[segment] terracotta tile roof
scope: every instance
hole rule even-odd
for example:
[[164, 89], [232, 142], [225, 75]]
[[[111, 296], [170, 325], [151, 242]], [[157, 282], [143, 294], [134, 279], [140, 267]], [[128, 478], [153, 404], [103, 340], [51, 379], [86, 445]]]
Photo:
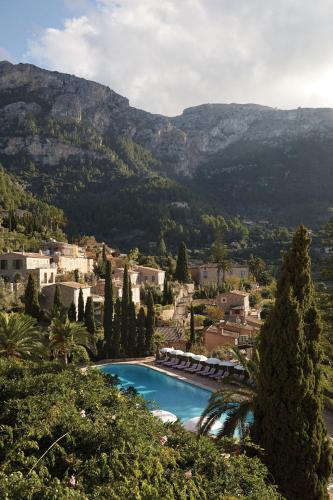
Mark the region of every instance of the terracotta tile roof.
[[185, 336], [184, 329], [179, 327], [157, 327], [155, 331], [155, 333], [159, 333], [159, 334], [163, 335], [165, 341], [167, 342], [180, 341], [184, 341], [186, 340]]

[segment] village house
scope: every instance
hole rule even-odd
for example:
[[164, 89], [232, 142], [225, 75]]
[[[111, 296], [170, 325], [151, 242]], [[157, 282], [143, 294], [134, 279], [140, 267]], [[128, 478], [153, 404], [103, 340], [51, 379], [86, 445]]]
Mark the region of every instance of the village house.
[[134, 267], [134, 271], [139, 273], [139, 284], [143, 285], [145, 284], [158, 287], [163, 291], [164, 287], [165, 271], [161, 269], [157, 269], [145, 266], [137, 265]]
[[208, 263], [197, 266], [190, 267], [189, 270], [194, 281], [201, 286], [208, 286], [216, 284], [222, 284], [224, 276], [225, 281], [231, 279], [248, 280], [250, 275], [248, 266], [245, 265], [235, 264], [231, 266], [230, 270], [223, 272], [216, 263]]
[[93, 272], [94, 259], [90, 257], [87, 257], [85, 250], [77, 245], [64, 242], [59, 242], [51, 238], [49, 241], [43, 242], [40, 247], [43, 254], [50, 257], [51, 263], [55, 263], [58, 269], [58, 273], [61, 274], [77, 270], [84, 275]]
[[247, 324], [240, 324], [222, 320], [219, 324], [209, 326], [205, 331], [203, 335], [203, 343], [205, 348], [209, 351], [211, 351], [220, 347], [231, 346], [238, 346], [241, 348], [252, 348], [253, 342], [259, 331], [259, 329]]
[[[140, 276], [138, 270], [128, 269], [128, 273], [130, 281], [132, 286], [138, 285], [140, 282]], [[114, 269], [113, 274], [113, 278], [122, 282], [123, 280], [124, 273], [124, 269], [123, 267], [119, 267]]]
[[223, 311], [226, 316], [238, 316], [244, 318], [250, 314], [249, 294], [245, 292], [237, 290], [221, 293], [216, 297], [216, 303], [217, 307]]
[[41, 288], [47, 285], [54, 283], [57, 272], [56, 266], [51, 264], [50, 257], [37, 253], [14, 252], [8, 252], [0, 256], [0, 277], [6, 281], [12, 283], [24, 281], [28, 280], [29, 274], [33, 275], [39, 287]]
[[[93, 294], [104, 297], [105, 285], [105, 279], [100, 279], [93, 285], [91, 290]], [[113, 289], [113, 293], [115, 298], [122, 298], [122, 292], [123, 284], [122, 280], [116, 279], [112, 279]], [[132, 297], [133, 301], [135, 305], [140, 305], [140, 285], [131, 285]]]
[[60, 292], [61, 300], [63, 304], [66, 308], [69, 308], [73, 301], [78, 311], [78, 305], [80, 289], [82, 289], [84, 304], [86, 304], [87, 298], [91, 296], [91, 286], [87, 284], [83, 284], [75, 282], [60, 282], [55, 284], [49, 285], [44, 287], [42, 291], [43, 297], [43, 304], [46, 309], [52, 309], [53, 303], [56, 286], [58, 286]]
[[[161, 269], [152, 268], [146, 266], [136, 265], [132, 268], [128, 269], [128, 273], [131, 281], [131, 286], [138, 285], [146, 285], [159, 287], [163, 292], [164, 286], [165, 271]], [[123, 267], [116, 267], [113, 271], [113, 275], [114, 279], [118, 280], [123, 281], [124, 269]]]

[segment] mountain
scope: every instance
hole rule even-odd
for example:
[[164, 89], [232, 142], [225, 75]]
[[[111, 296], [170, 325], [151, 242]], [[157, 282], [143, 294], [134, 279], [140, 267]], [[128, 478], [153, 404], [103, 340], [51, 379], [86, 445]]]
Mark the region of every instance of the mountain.
[[70, 233], [94, 233], [98, 237], [124, 245], [137, 241], [141, 244], [158, 240], [160, 231], [175, 224], [184, 231], [199, 220], [203, 212], [259, 219], [265, 218], [287, 226], [303, 221], [314, 226], [322, 224], [332, 203], [333, 182], [332, 167], [333, 109], [280, 110], [252, 104], [206, 104], [187, 109], [178, 117], [168, 117], [149, 113], [130, 106], [128, 100], [105, 86], [70, 75], [44, 70], [29, 64], [12, 64], [5, 61], [0, 63], [0, 160], [7, 170], [19, 177], [32, 192], [64, 209], [68, 219]]

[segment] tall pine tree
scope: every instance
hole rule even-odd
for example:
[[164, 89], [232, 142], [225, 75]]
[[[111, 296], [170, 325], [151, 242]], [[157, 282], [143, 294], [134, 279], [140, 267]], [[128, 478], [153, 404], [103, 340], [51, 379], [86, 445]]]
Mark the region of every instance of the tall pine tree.
[[68, 310], [68, 319], [72, 322], [76, 322], [77, 316], [76, 307], [74, 302], [72, 302]]
[[31, 273], [29, 275], [27, 285], [25, 289], [24, 299], [25, 307], [25, 314], [29, 315], [39, 320], [40, 312], [40, 307], [38, 297], [38, 290], [35, 281]]
[[195, 344], [196, 340], [196, 336], [194, 318], [194, 313], [193, 306], [191, 303], [190, 314], [190, 341], [192, 346]]
[[141, 357], [146, 355], [146, 318], [145, 311], [143, 307], [141, 307], [138, 314], [137, 321], [137, 356]]
[[55, 290], [53, 303], [53, 307], [55, 311], [61, 311], [64, 307], [62, 301], [60, 289], [58, 285], [56, 285]]
[[92, 297], [88, 297], [86, 301], [85, 312], [85, 317], [84, 319], [86, 328], [89, 333], [89, 344], [90, 344], [92, 348], [94, 353], [96, 353], [96, 348], [98, 344], [98, 341], [96, 337], [96, 329], [95, 314], [93, 301]]
[[188, 268], [188, 261], [187, 248], [184, 242], [183, 242], [179, 245], [178, 254], [176, 267], [175, 274], [175, 279], [182, 283], [185, 283], [190, 281], [190, 276]]
[[153, 354], [154, 350], [153, 337], [154, 335], [155, 317], [154, 302], [153, 297], [151, 292], [149, 290], [147, 301], [147, 307], [146, 330], [146, 355], [150, 355]]
[[80, 288], [78, 303], [78, 321], [80, 322], [84, 322], [84, 301], [82, 288]]
[[106, 357], [110, 356], [110, 351], [112, 342], [113, 312], [113, 296], [112, 273], [112, 267], [110, 261], [106, 261], [106, 273], [105, 277], [104, 300], [104, 306], [103, 327], [104, 331], [105, 353]]
[[162, 303], [163, 305], [167, 305], [169, 302], [169, 284], [167, 279], [167, 275], [165, 275], [163, 288]]
[[136, 320], [135, 305], [133, 301], [129, 303], [128, 333], [128, 348], [127, 355], [130, 357], [135, 357], [137, 352], [137, 329]]
[[255, 401], [254, 439], [264, 450], [264, 459], [282, 494], [289, 500], [307, 499], [316, 500], [327, 498], [327, 483], [331, 468], [331, 454], [322, 415], [323, 410], [320, 366], [321, 352], [319, 341], [322, 328], [318, 312], [315, 305], [313, 285], [311, 278], [311, 266], [308, 250], [310, 242], [306, 229], [301, 225], [293, 239], [292, 246], [285, 259], [277, 290], [276, 302], [272, 311], [261, 331], [259, 348], [260, 360], [260, 369], [257, 397]]
[[121, 302], [119, 298], [116, 301], [115, 306], [113, 326], [113, 332], [111, 344], [110, 356], [113, 358], [117, 358], [119, 355], [121, 351]]
[[96, 332], [95, 314], [94, 310], [94, 306], [92, 297], [88, 297], [86, 302], [85, 313], [85, 325], [88, 331], [92, 338], [93, 339], [94, 339]]
[[127, 355], [128, 351], [128, 329], [129, 307], [130, 289], [128, 271], [128, 267], [126, 263], [124, 268], [123, 283], [122, 296], [121, 307], [122, 311], [121, 320], [121, 344], [124, 354]]

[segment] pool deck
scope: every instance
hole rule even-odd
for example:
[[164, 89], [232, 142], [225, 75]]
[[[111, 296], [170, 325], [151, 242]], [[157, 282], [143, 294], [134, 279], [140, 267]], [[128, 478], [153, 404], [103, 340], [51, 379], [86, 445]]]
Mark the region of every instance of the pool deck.
[[[150, 367], [155, 370], [176, 378], [181, 381], [190, 383], [207, 390], [214, 391], [221, 389], [227, 389], [225, 390], [235, 389], [235, 385], [225, 384], [200, 376], [186, 372], [172, 369], [173, 368], [158, 365], [154, 363], [156, 357], [151, 357], [147, 358], [136, 358], [130, 359], [104, 360], [95, 364], [100, 365], [111, 363], [122, 363], [137, 364]], [[333, 411], [326, 408], [324, 408], [323, 415], [329, 437], [333, 440]]]

